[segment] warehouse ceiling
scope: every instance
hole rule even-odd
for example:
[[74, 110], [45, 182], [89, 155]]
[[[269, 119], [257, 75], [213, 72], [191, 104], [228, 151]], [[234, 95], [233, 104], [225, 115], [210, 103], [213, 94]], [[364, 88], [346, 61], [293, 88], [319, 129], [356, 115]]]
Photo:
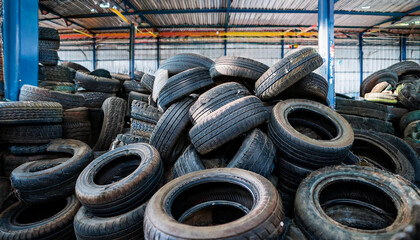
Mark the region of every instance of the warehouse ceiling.
[[[184, 0], [180, 1], [168, 0], [39, 0], [39, 12], [40, 26], [57, 28], [63, 34], [84, 34], [88, 37], [94, 34], [129, 32], [129, 23], [135, 23], [139, 32], [143, 32], [145, 37], [155, 37], [157, 33], [166, 33], [172, 37], [181, 32], [276, 32], [295, 32], [303, 36], [309, 36], [301, 33], [316, 32], [318, 19], [317, 14], [318, 0]], [[378, 35], [385, 34], [420, 34], [420, 0], [403, 0], [335, 0], [335, 32], [349, 36], [353, 33], [365, 32]], [[121, 12], [122, 17], [118, 16]]]

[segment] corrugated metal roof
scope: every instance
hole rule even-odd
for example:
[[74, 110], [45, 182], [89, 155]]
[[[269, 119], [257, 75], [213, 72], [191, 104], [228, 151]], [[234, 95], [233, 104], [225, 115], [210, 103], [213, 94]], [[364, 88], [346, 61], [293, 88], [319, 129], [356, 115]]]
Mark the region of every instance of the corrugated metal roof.
[[317, 14], [287, 14], [281, 13], [283, 14], [277, 13], [231, 13], [230, 18], [230, 24], [233, 25], [310, 25], [317, 24], [318, 19]]
[[130, 0], [136, 8], [142, 10], [146, 10], [169, 9], [215, 9], [226, 8], [228, 0], [199, 0], [201, 1], [193, 0], [185, 0], [187, 1], [182, 0], [178, 1], [158, 0], [153, 1], [147, 0]]
[[231, 6], [232, 8], [245, 9], [257, 8], [258, 9], [289, 9], [312, 10], [316, 10], [318, 7], [318, 1], [316, 0], [284, 0], [280, 1], [278, 0], [242, 0], [240, 1], [232, 1], [232, 5]]
[[[420, 4], [419, 0], [338, 0], [334, 6], [335, 10], [359, 11], [363, 11], [370, 12], [368, 11], [385, 12], [405, 12], [416, 7]], [[368, 6], [371, 8], [366, 9], [362, 9], [362, 6]]]
[[161, 26], [174, 25], [221, 25], [225, 23], [226, 13], [190, 13], [186, 14], [175, 14], [153, 15], [145, 15], [145, 17], [151, 21], [155, 25]]

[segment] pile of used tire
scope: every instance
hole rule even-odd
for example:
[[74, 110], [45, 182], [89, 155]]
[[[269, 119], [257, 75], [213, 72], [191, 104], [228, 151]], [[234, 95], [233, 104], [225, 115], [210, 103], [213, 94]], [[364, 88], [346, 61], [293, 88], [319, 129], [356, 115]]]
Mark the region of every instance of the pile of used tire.
[[[106, 77], [76, 70], [76, 87], [79, 95], [88, 92], [117, 94], [101, 100], [101, 113], [95, 121], [100, 125], [99, 137], [90, 143], [93, 150], [80, 140], [60, 139], [51, 140], [43, 147], [23, 149], [26, 158], [34, 161], [18, 166], [11, 174], [13, 190], [3, 205], [4, 212], [0, 216], [0, 235], [7, 239], [64, 238], [71, 235], [83, 239], [418, 239], [420, 232], [420, 191], [416, 186], [419, 173], [419, 156], [408, 144], [393, 135], [364, 130], [354, 130], [342, 116], [327, 106], [328, 82], [314, 72], [324, 61], [314, 49], [305, 48], [291, 53], [271, 67], [250, 59], [238, 57], [221, 57], [213, 61], [197, 54], [180, 54], [167, 59], [156, 72], [154, 77], [147, 74], [132, 80], [121, 74]], [[57, 106], [61, 104], [64, 110], [80, 107], [69, 112], [70, 119], [85, 119], [86, 106], [71, 106], [58, 95], [53, 95]], [[5, 120], [0, 114], [0, 128], [5, 129], [22, 123]], [[103, 90], [114, 84], [108, 79], [117, 79], [124, 89]], [[10, 155], [15, 143], [10, 142], [2, 155]], [[23, 118], [25, 111], [15, 111], [14, 119]], [[32, 104], [41, 104], [44, 99], [34, 98]], [[41, 154], [49, 154], [48, 161], [43, 157], [34, 159]], [[8, 111], [7, 107], [0, 106], [0, 111]], [[47, 120], [38, 124], [51, 125]], [[0, 136], [0, 141], [11, 141]]]

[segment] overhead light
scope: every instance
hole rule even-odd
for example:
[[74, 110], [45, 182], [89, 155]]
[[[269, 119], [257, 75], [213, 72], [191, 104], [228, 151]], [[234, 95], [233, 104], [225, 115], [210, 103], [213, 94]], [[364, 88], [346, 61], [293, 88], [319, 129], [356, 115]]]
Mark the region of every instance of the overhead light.
[[91, 10], [92, 13], [96, 12], [96, 11], [93, 7]]
[[98, 5], [102, 8], [110, 8], [110, 3], [107, 3], [103, 2]]
[[367, 5], [365, 6], [360, 7], [363, 9], [370, 9], [371, 7]]

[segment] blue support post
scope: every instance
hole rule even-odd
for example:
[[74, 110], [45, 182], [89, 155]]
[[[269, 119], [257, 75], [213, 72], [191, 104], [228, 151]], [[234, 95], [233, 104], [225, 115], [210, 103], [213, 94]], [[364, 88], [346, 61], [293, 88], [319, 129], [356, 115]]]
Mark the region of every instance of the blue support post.
[[319, 30], [318, 38], [319, 52], [324, 60], [324, 64], [320, 68], [321, 75], [327, 79], [329, 85], [328, 98], [329, 102], [329, 106], [334, 109], [335, 107], [335, 98], [334, 59], [334, 0], [318, 0], [318, 32]]
[[135, 28], [134, 24], [131, 24], [130, 27], [130, 33], [129, 50], [129, 68], [130, 76], [133, 80], [134, 78], [134, 54], [135, 46], [134, 48], [135, 40]]
[[4, 54], [5, 95], [6, 98], [14, 101], [18, 100], [19, 95], [19, 91], [22, 85], [27, 84], [37, 86], [38, 82], [38, 0], [16, 0], [14, 1], [3, 1], [3, 12], [4, 20], [3, 24]]
[[284, 56], [284, 38], [282, 35], [281, 46], [281, 57], [283, 60]]
[[360, 83], [361, 85], [364, 78], [363, 77], [363, 34], [365, 33], [359, 33], [359, 55], [360, 71]]
[[92, 49], [92, 60], [93, 70], [97, 69], [96, 68], [96, 38], [91, 39], [93, 40]]
[[157, 68], [159, 68], [160, 60], [160, 39], [159, 35], [156, 39], [157, 43], [157, 53], [156, 51], [157, 57]]
[[406, 51], [407, 45], [407, 37], [405, 35], [401, 35], [400, 38], [400, 62], [402, 61], [406, 61], [406, 55], [407, 49]]

